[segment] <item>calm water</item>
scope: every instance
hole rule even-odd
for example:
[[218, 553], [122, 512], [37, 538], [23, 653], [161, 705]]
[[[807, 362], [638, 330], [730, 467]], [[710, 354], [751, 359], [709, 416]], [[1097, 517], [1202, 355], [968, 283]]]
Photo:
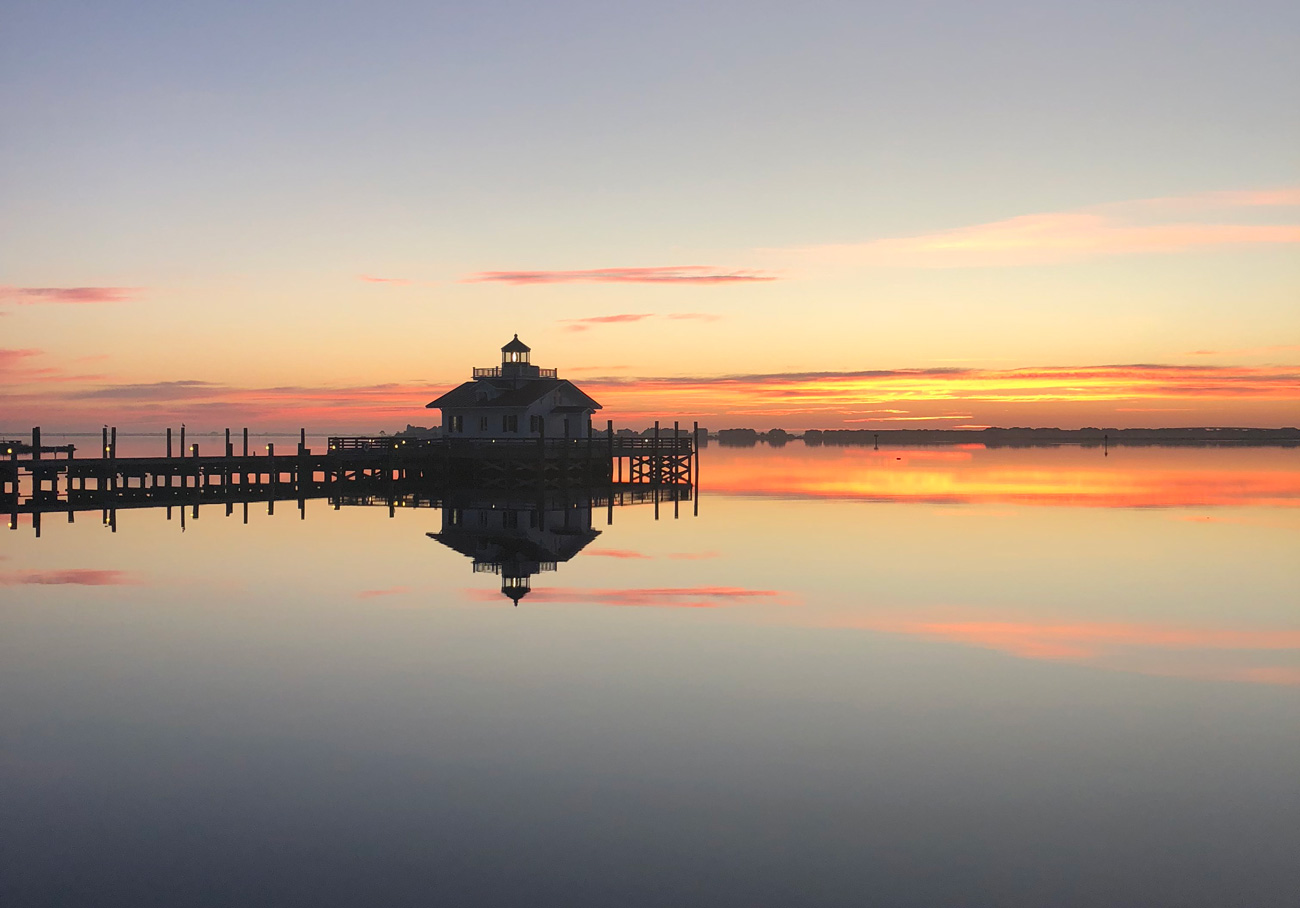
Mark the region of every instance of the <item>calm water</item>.
[[1275, 449], [929, 450], [808, 449], [797, 443], [780, 450], [706, 448], [698, 518], [691, 503], [629, 506], [592, 514], [573, 508], [562, 543], [579, 554], [534, 577], [518, 608], [462, 553], [482, 513], [356, 507], [252, 505], [248, 524], [211, 506], [185, 524], [156, 510], [119, 512], [116, 534], [89, 513], [70, 525], [48, 516], [39, 540], [24, 522], [0, 547], [0, 905], [917, 905], [1293, 905], [1300, 886], [1300, 548], [1300, 451]]

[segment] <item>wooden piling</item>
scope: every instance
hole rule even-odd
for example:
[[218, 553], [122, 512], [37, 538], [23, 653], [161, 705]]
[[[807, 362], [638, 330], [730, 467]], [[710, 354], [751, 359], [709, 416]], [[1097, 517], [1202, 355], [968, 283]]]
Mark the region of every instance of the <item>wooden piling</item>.
[[170, 459], [173, 455], [173, 441], [172, 428], [168, 427], [166, 430], [166, 457]]
[[[661, 462], [660, 451], [660, 422], [656, 419], [654, 426], [653, 444], [651, 466], [651, 480], [653, 484], [657, 486], [660, 481]], [[656, 520], [658, 515], [658, 500], [656, 496]]]

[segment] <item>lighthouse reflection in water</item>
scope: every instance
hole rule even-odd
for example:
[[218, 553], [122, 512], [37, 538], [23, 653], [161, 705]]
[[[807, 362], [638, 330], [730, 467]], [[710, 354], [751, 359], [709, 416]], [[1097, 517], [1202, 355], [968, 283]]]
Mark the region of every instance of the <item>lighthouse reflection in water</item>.
[[442, 531], [426, 535], [473, 560], [473, 572], [499, 575], [501, 593], [516, 605], [531, 591], [532, 578], [537, 574], [557, 571], [559, 565], [573, 558], [602, 533], [594, 525], [594, 513], [606, 509], [605, 522], [612, 523], [613, 507], [640, 503], [654, 505], [657, 514], [661, 502], [671, 502], [677, 515], [681, 501], [691, 498], [691, 486], [683, 484], [652, 488], [604, 487], [598, 489], [547, 491], [515, 496], [487, 490], [465, 490], [450, 494], [442, 504]]

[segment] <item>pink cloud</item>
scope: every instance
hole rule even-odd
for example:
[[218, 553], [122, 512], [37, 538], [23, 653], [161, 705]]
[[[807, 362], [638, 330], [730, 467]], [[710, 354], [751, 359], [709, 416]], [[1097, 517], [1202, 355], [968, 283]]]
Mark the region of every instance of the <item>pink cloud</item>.
[[409, 285], [413, 282], [408, 279], [398, 278], [388, 278], [365, 274], [361, 274], [358, 279], [364, 282], [397, 285]]
[[749, 270], [726, 271], [707, 266], [666, 266], [593, 269], [589, 270], [507, 271], [480, 272], [465, 278], [465, 282], [496, 282], [523, 285], [585, 282], [592, 283], [710, 284], [760, 282], [776, 280], [775, 275]]
[[41, 355], [43, 351], [37, 349], [27, 348], [19, 349], [0, 349], [0, 371], [6, 370], [14, 367], [29, 358]]
[[0, 300], [20, 304], [83, 304], [124, 302], [132, 299], [141, 292], [144, 288], [132, 287], [112, 287], [30, 288], [3, 286], [0, 290]]
[[65, 569], [52, 571], [23, 571], [0, 573], [0, 585], [79, 585], [88, 586], [135, 585], [142, 582], [129, 573], [121, 570], [97, 569]]
[[620, 559], [648, 559], [652, 556], [633, 550], [609, 549], [588, 549], [582, 554], [587, 555]]
[[585, 331], [593, 326], [600, 325], [633, 323], [655, 317], [648, 313], [629, 313], [585, 318], [560, 320], [565, 324], [568, 331]]
[[628, 313], [612, 315], [561, 320], [567, 331], [585, 331], [594, 326], [603, 325], [633, 323], [660, 317], [672, 320], [686, 320], [717, 321], [721, 316], [707, 313], [675, 313], [659, 316], [649, 313]]

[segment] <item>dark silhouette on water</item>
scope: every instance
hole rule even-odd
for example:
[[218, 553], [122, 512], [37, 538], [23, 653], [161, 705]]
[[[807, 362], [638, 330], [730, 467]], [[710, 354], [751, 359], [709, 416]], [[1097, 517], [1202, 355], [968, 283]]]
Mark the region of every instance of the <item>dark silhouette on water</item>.
[[543, 369], [530, 363], [531, 349], [516, 336], [501, 348], [501, 366], [472, 369], [472, 378], [426, 405], [442, 411], [442, 436], [499, 440], [538, 438], [580, 439], [592, 435], [592, 415], [602, 406], [569, 381], [558, 377], [557, 369]]

